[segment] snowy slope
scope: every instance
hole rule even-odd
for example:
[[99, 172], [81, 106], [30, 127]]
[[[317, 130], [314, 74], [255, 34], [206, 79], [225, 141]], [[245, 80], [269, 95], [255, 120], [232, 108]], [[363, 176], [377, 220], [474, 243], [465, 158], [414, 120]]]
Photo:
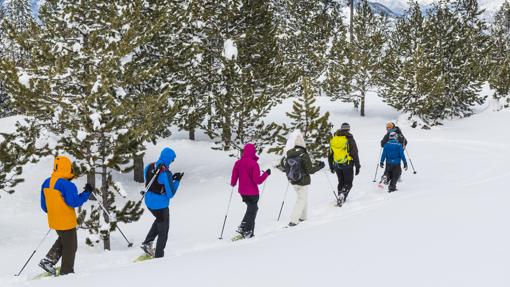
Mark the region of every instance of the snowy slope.
[[[39, 209], [39, 185], [51, 170], [51, 158], [26, 168], [26, 174], [31, 179], [20, 186], [15, 194], [0, 198], [0, 286], [101, 286], [107, 281], [120, 286], [154, 286], [163, 284], [181, 286], [408, 286], [510, 286], [510, 276], [507, 271], [510, 264], [510, 233], [508, 226], [510, 196], [506, 183], [510, 177], [509, 160], [510, 134], [504, 124], [510, 121], [510, 111], [495, 113], [487, 109], [468, 119], [452, 121], [443, 127], [427, 131], [411, 129], [400, 122], [410, 143], [408, 148], [419, 174], [405, 173], [398, 193], [388, 194], [372, 183], [379, 153], [379, 141], [383, 134], [385, 121], [397, 119], [400, 115], [371, 95], [367, 104], [367, 118], [360, 118], [350, 105], [330, 102], [322, 97], [318, 102], [331, 113], [336, 127], [346, 120], [350, 123], [360, 149], [362, 170], [355, 183], [350, 199], [342, 209], [333, 206], [334, 199], [325, 173], [321, 172], [313, 176], [309, 200], [309, 220], [292, 229], [285, 229], [295, 197], [294, 192], [289, 191], [281, 222], [277, 223], [276, 219], [286, 186], [284, 175], [276, 170], [270, 178], [261, 198], [255, 238], [237, 243], [218, 240], [230, 190], [227, 184], [233, 160], [221, 152], [211, 151], [208, 141], [192, 142], [178, 138], [162, 141], [147, 152], [146, 161], [154, 160], [162, 146], [171, 146], [178, 154], [173, 170], [186, 172], [182, 186], [172, 203], [170, 235], [166, 258], [142, 263], [131, 263], [141, 253], [138, 248], [128, 248], [118, 233], [113, 234], [112, 252], [86, 246], [80, 241], [74, 275], [40, 280], [29, 280], [40, 272], [36, 264], [55, 238], [53, 233], [20, 278], [13, 277], [47, 229], [44, 215]], [[142, 241], [153, 218], [145, 213], [141, 221], [120, 227], [137, 245]], [[224, 237], [231, 238], [244, 210], [239, 195], [235, 194]], [[116, 175], [116, 179], [122, 182], [131, 198], [137, 198], [141, 186], [130, 182], [131, 175]], [[290, 109], [291, 103], [286, 102], [271, 113], [270, 118], [280, 121], [284, 111]], [[274, 156], [262, 155], [261, 168], [271, 167], [278, 158]], [[3, 119], [0, 123], [2, 131], [12, 124], [12, 119]], [[83, 179], [78, 179], [78, 185], [83, 186]], [[330, 181], [336, 180], [328, 173]]]

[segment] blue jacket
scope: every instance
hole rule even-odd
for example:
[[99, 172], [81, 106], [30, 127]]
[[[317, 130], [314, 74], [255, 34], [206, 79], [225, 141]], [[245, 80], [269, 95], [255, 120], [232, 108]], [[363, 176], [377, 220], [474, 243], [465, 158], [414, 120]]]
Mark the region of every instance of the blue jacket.
[[407, 165], [406, 156], [405, 158], [404, 150], [402, 146], [398, 141], [393, 139], [393, 140], [388, 141], [384, 146], [384, 147], [380, 162], [382, 164], [386, 160], [387, 165], [400, 165], [402, 160], [406, 166]]
[[[175, 194], [179, 186], [179, 181], [175, 180], [176, 181], [172, 180], [173, 173], [169, 170], [165, 171], [167, 172], [159, 173], [157, 179], [158, 183], [165, 186], [165, 194], [158, 194], [151, 192], [147, 192], [145, 196], [145, 204], [149, 209], [154, 210], [163, 209], [169, 207], [170, 200]], [[159, 159], [156, 163], [156, 167], [161, 164], [168, 168], [173, 161], [175, 160], [176, 156], [175, 152], [169, 148], [164, 148], [161, 153]], [[144, 174], [146, 178], [148, 169], [150, 166], [150, 164], [145, 167]], [[144, 178], [146, 182], [152, 180], [150, 179]]]
[[[65, 179], [61, 178], [56, 181], [54, 188], [61, 193], [65, 203], [70, 207], [74, 208], [82, 206], [88, 199], [91, 193], [87, 192], [82, 192], [80, 195], [75, 184]], [[50, 182], [50, 178], [46, 179], [41, 187], [41, 209], [47, 213], [47, 209], [46, 200], [44, 194], [44, 189], [49, 188]]]

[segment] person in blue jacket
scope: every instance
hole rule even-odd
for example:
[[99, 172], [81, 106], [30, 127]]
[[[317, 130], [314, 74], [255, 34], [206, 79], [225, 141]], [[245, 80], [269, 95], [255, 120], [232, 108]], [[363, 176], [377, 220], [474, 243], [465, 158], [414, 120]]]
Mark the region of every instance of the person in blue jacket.
[[401, 161], [405, 162], [404, 163], [404, 170], [407, 170], [408, 167], [402, 144], [398, 141], [396, 132], [391, 132], [389, 135], [389, 141], [384, 145], [383, 152], [381, 157], [380, 164], [381, 168], [384, 168], [384, 161], [386, 161], [386, 171], [387, 181], [389, 181], [389, 192], [393, 192], [396, 191], [396, 185], [398, 180], [402, 173], [401, 166]]
[[45, 180], [41, 187], [41, 196], [40, 198], [41, 208], [47, 215], [49, 227], [57, 232], [58, 238], [53, 245], [45, 257], [40, 261], [39, 266], [52, 275], [57, 275], [55, 264], [62, 258], [61, 264], [60, 275], [74, 273], [74, 265], [77, 248], [77, 217], [74, 208], [82, 206], [88, 199], [94, 188], [89, 184], [85, 185], [84, 192], [79, 193], [75, 184], [71, 181], [74, 177], [71, 160], [64, 156], [57, 156], [54, 161], [54, 168], [51, 177]]
[[[155, 220], [150, 229], [141, 247], [144, 252], [152, 257], [159, 258], [164, 256], [164, 248], [165, 250], [169, 229], [169, 208], [170, 200], [176, 193], [184, 173], [177, 173], [173, 174], [169, 169], [170, 164], [175, 160], [176, 154], [171, 148], [166, 148], [162, 150], [159, 160], [146, 166], [144, 172], [146, 186], [149, 186], [145, 198], [145, 204], [155, 218]], [[152, 242], [157, 238], [156, 249], [152, 249]], [[152, 180], [156, 175], [156, 179]]]

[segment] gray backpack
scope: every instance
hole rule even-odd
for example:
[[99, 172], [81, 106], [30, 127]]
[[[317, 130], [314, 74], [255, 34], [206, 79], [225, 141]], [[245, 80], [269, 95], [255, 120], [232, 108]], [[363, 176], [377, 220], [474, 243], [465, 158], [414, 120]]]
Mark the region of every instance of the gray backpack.
[[303, 166], [303, 160], [301, 155], [297, 156], [291, 157], [286, 158], [286, 173], [287, 177], [291, 184], [295, 184], [302, 180], [304, 178], [305, 174], [305, 173], [302, 166]]

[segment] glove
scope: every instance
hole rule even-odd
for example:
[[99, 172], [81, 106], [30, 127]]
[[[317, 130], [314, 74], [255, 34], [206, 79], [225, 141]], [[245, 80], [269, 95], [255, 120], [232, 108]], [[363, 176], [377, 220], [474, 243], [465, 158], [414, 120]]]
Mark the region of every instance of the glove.
[[408, 166], [407, 163], [404, 163], [404, 170], [407, 171], [408, 170]]
[[172, 180], [174, 180], [181, 181], [182, 177], [183, 177], [184, 173], [175, 173], [174, 175], [173, 173]]
[[356, 166], [355, 170], [355, 174], [356, 176], [359, 175], [360, 170], [360, 166]]
[[330, 168], [330, 172], [334, 174], [335, 172], [336, 171], [332, 168]]
[[320, 161], [318, 167], [320, 168], [318, 169], [323, 169], [325, 167], [325, 163], [322, 161]]
[[93, 186], [91, 184], [87, 183], [84, 188], [84, 191], [87, 192], [92, 193], [94, 190]]
[[381, 168], [384, 168], [384, 163], [381, 162], [380, 165]]
[[266, 172], [268, 175], [271, 175], [271, 169], [267, 169]]

